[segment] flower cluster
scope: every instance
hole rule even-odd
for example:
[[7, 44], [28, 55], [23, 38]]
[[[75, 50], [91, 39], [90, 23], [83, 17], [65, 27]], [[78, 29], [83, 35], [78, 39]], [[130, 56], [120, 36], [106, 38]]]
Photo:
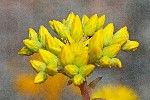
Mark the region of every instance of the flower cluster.
[[62, 73], [70, 78], [70, 82], [74, 83], [76, 85], [80, 85], [86, 78], [94, 69], [96, 64], [100, 65], [102, 67], [108, 67], [115, 66], [120, 68], [122, 67], [122, 63], [121, 62], [116, 56], [120, 50], [127, 51], [135, 51], [139, 44], [137, 41], [133, 41], [129, 40], [129, 34], [126, 27], [121, 28], [121, 29], [114, 33], [114, 27], [113, 23], [108, 24], [104, 29], [103, 27], [105, 20], [105, 15], [100, 16], [99, 18], [97, 14], [92, 15], [89, 19], [89, 17], [85, 15], [83, 15], [82, 20], [78, 17], [80, 16], [73, 14], [75, 13], [70, 13], [67, 19], [63, 19], [62, 22], [61, 22], [54, 20], [50, 21], [49, 23], [52, 29], [56, 32], [59, 37], [60, 38], [53, 37], [50, 33], [44, 26], [40, 26], [40, 28], [38, 34], [31, 28], [29, 28], [29, 38], [24, 40], [23, 39], [24, 46], [25, 45], [18, 53], [18, 54], [23, 55], [31, 55], [35, 53], [39, 53], [42, 60], [42, 63], [41, 61], [33, 60], [30, 61], [33, 67], [38, 73], [35, 78], [34, 82], [37, 83], [41, 83], [47, 80], [47, 75], [53, 76], [54, 75], [58, 73]]

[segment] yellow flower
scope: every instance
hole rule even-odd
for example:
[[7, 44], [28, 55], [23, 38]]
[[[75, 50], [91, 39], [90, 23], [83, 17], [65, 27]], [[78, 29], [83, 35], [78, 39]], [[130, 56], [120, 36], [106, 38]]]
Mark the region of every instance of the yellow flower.
[[36, 32], [31, 28], [29, 28], [29, 39], [33, 40], [38, 41], [38, 37]]
[[114, 26], [113, 23], [108, 24], [106, 27], [105, 27], [103, 31], [104, 37], [104, 46], [108, 46], [109, 45], [111, 40], [112, 40], [114, 30]]
[[46, 41], [45, 39], [46, 44], [46, 48], [52, 52], [53, 53], [57, 55], [61, 50], [59, 43], [55, 40], [57, 39], [55, 39], [49, 34], [46, 35]]
[[127, 27], [126, 26], [124, 27], [119, 30], [113, 35], [113, 39], [111, 40], [110, 45], [117, 43], [120, 43], [118, 44], [123, 45], [129, 38], [129, 34], [127, 30]]
[[82, 84], [85, 79], [79, 74], [77, 75], [75, 75], [73, 79], [73, 83], [76, 85], [78, 85]]
[[58, 59], [57, 56], [56, 56], [50, 52], [46, 50], [40, 49], [39, 52], [41, 59], [47, 64], [51, 64], [55, 66], [57, 66]]
[[87, 65], [89, 58], [88, 51], [84, 51], [80, 54], [76, 55], [75, 59], [73, 63], [79, 67], [81, 67], [85, 65]]
[[83, 36], [82, 24], [80, 19], [78, 15], [76, 15], [74, 19], [73, 28], [72, 26], [71, 35], [72, 39], [77, 42], [80, 40], [81, 40], [81, 39]]
[[112, 58], [116, 56], [121, 48], [120, 44], [115, 44], [111, 45], [107, 47], [106, 46], [103, 50], [103, 56], [108, 56], [106, 57]]
[[52, 64], [48, 64], [46, 67], [45, 72], [46, 70], [46, 72], [49, 76], [53, 76], [58, 73], [58, 67]]
[[112, 58], [111, 61], [111, 66], [113, 66], [121, 68], [122, 66], [122, 65], [121, 61], [117, 58]]
[[101, 50], [103, 47], [103, 40], [104, 42], [103, 38], [104, 40], [103, 35], [103, 31], [101, 30], [97, 30], [99, 31], [95, 32], [95, 34], [94, 34], [89, 42], [88, 48], [89, 48], [90, 61], [92, 62], [96, 62], [99, 58], [100, 60], [100, 58], [102, 55], [102, 50]]
[[67, 76], [69, 76], [71, 78], [78, 74], [79, 68], [75, 65], [66, 65], [64, 68], [64, 70]]
[[93, 92], [91, 96], [93, 98], [102, 98], [108, 100], [139, 100], [139, 98], [133, 89], [130, 88], [122, 85], [104, 85], [103, 87], [99, 87], [94, 91]]
[[30, 50], [34, 52], [38, 52], [40, 48], [41, 49], [42, 48], [42, 44], [38, 41], [30, 40], [31, 39], [26, 39], [24, 40], [23, 41], [23, 42]]
[[98, 19], [98, 17], [96, 13], [95, 15], [91, 16], [89, 20], [87, 22], [83, 28], [84, 33], [88, 36], [91, 36], [95, 33]]
[[39, 40], [41, 44], [45, 47], [45, 39], [46, 35], [50, 35], [50, 34], [47, 29], [43, 26], [40, 26], [39, 33]]
[[44, 71], [45, 71], [46, 65], [46, 64], [40, 61], [34, 60], [30, 60], [30, 62], [32, 66], [37, 72]]
[[74, 60], [74, 55], [71, 49], [70, 45], [65, 45], [61, 48], [60, 57], [61, 63], [64, 65], [72, 64]]
[[73, 22], [75, 17], [74, 13], [72, 11], [68, 16], [66, 20], [65, 19], [63, 23], [67, 28], [68, 26], [68, 28], [71, 32]]
[[109, 57], [105, 56], [103, 57], [101, 57], [100, 61], [100, 65], [103, 67], [112, 67], [110, 66], [111, 64], [111, 59]]
[[103, 15], [99, 17], [97, 22], [96, 31], [104, 27], [102, 26], [104, 25], [106, 16], [104, 15]]
[[82, 26], [84, 27], [86, 23], [87, 23], [89, 19], [88, 16], [84, 15], [82, 17]]
[[103, 26], [105, 22], [105, 15], [100, 16], [99, 18], [97, 14], [92, 15], [89, 19], [89, 17], [85, 15], [82, 16], [82, 21], [79, 16], [74, 14], [72, 11], [65, 20], [64, 18], [61, 22], [55, 20], [49, 21], [49, 23], [52, 29], [53, 30], [57, 33], [59, 37], [57, 38], [52, 36], [49, 32], [44, 26], [40, 26], [39, 33], [38, 35], [32, 28], [29, 28], [29, 39], [26, 39], [23, 41], [25, 45], [18, 53], [18, 54], [25, 55], [31, 55], [34, 53], [39, 53], [40, 56], [43, 62], [38, 61], [34, 60], [31, 61], [31, 64], [36, 71], [39, 72], [37, 75], [35, 83], [39, 83], [44, 82], [46, 78], [44, 73], [46, 73], [51, 76], [55, 75], [59, 72], [64, 74], [70, 78], [70, 80], [72, 80], [75, 85], [80, 85], [85, 79], [90, 74], [91, 74], [95, 67], [96, 66], [93, 66], [98, 64], [104, 67], [108, 67], [115, 66], [120, 68], [123, 66], [122, 65], [121, 61], [117, 58], [115, 58], [121, 49], [125, 51], [134, 51], [139, 45], [139, 43], [135, 41], [130, 41], [129, 38], [129, 34], [127, 30], [127, 27], [124, 27], [119, 30], [114, 34], [114, 27], [113, 23], [108, 24], [104, 29]]
[[17, 53], [20, 55], [27, 55], [28, 56], [33, 54], [33, 53], [30, 49], [25, 46], [26, 47], [24, 47]]
[[70, 34], [69, 30], [65, 25], [58, 21], [54, 20], [52, 21], [49, 22], [49, 23], [53, 30], [62, 38], [66, 38], [66, 34]]
[[79, 73], [81, 75], [85, 78], [91, 73], [92, 73], [95, 67], [94, 65], [90, 64], [88, 65], [86, 65], [80, 68]]
[[122, 50], [127, 51], [135, 51], [139, 45], [140, 44], [136, 41], [131, 41], [129, 39], [125, 45], [123, 45]]
[[42, 72], [39, 72], [36, 76], [34, 80], [34, 83], [42, 83], [46, 81], [47, 79], [48, 78], [46, 73], [41, 71]]

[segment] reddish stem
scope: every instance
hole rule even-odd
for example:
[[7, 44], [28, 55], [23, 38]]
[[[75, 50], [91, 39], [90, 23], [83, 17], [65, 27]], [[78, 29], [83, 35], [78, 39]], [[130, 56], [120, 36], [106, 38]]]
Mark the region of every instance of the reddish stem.
[[90, 100], [90, 93], [89, 88], [87, 84], [87, 81], [84, 81], [79, 87], [81, 92], [82, 98], [82, 100]]

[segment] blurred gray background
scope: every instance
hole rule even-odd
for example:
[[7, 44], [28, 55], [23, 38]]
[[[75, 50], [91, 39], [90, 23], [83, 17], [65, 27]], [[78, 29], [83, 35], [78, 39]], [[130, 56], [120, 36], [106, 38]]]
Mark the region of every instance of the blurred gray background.
[[[64, 18], [66, 18], [69, 13], [73, 12], [81, 17], [84, 14], [90, 16], [93, 14], [97, 13], [99, 16], [105, 14], [107, 18], [105, 25], [111, 22], [113, 22], [115, 26], [115, 31], [119, 29], [124, 26], [127, 26], [130, 34], [130, 39], [139, 41], [140, 45], [136, 52], [121, 52], [118, 56], [123, 62], [123, 69], [110, 68], [112, 69], [105, 69], [97, 68], [95, 72], [87, 79], [90, 81], [99, 76], [103, 76], [103, 79], [100, 84], [115, 83], [120, 83], [129, 86], [135, 90], [141, 98], [141, 100], [149, 100], [150, 98], [150, 52], [150, 0], [0, 0], [0, 100], [52, 100], [49, 91], [44, 91], [47, 92], [43, 95], [41, 92], [35, 93], [37, 95], [32, 95], [24, 93], [20, 88], [26, 88], [25, 85], [29, 86], [30, 84], [24, 82], [25, 86], [20, 87], [16, 81], [18, 77], [24, 73], [26, 76], [25, 82], [31, 74], [36, 75], [35, 71], [30, 67], [29, 61], [31, 57], [25, 57], [17, 55], [17, 53], [23, 46], [22, 40], [28, 37], [28, 28], [31, 27], [37, 31], [41, 24], [50, 30], [53, 35], [53, 33], [49, 26], [48, 21], [55, 19], [60, 21]], [[72, 89], [66, 86], [66, 83], [62, 89], [58, 90], [60, 93], [60, 100], [80, 100], [81, 96], [74, 92], [72, 92]], [[57, 84], [62, 84], [60, 83], [53, 84], [53, 88], [57, 87]], [[32, 91], [37, 91], [36, 89]], [[51, 86], [51, 84], [48, 85]], [[40, 88], [37, 89], [40, 90]]]

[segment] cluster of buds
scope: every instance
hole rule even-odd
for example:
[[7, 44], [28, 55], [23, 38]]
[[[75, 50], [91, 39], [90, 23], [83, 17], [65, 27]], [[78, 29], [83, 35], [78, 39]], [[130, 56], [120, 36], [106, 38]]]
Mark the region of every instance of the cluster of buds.
[[99, 18], [97, 14], [95, 14], [90, 17], [83, 15], [82, 19], [77, 15], [73, 14], [75, 13], [70, 13], [67, 19], [63, 19], [62, 22], [54, 20], [50, 21], [49, 23], [52, 29], [56, 32], [59, 37], [59, 39], [55, 37], [52, 37], [52, 36], [44, 26], [41, 26], [38, 34], [31, 28], [29, 28], [29, 39], [22, 40], [25, 46], [18, 53], [18, 54], [23, 55], [31, 55], [35, 53], [39, 53], [42, 60], [43, 61], [31, 60], [30, 62], [33, 67], [38, 73], [34, 81], [36, 83], [41, 83], [47, 80], [47, 75], [53, 76], [59, 72], [69, 77], [70, 78], [69, 82], [76, 84], [74, 85], [78, 85], [82, 84], [85, 79], [92, 73], [94, 69], [96, 64], [98, 64], [102, 67], [109, 67], [113, 66], [121, 68], [122, 64], [120, 60], [116, 57], [120, 50], [127, 51], [135, 51], [139, 45], [138, 41], [133, 41], [129, 40], [129, 34], [127, 30], [127, 27], [124, 27], [119, 30], [115, 33], [114, 32], [114, 27], [113, 23], [108, 24], [107, 26], [103, 28], [105, 20], [105, 15], [100, 16]]

